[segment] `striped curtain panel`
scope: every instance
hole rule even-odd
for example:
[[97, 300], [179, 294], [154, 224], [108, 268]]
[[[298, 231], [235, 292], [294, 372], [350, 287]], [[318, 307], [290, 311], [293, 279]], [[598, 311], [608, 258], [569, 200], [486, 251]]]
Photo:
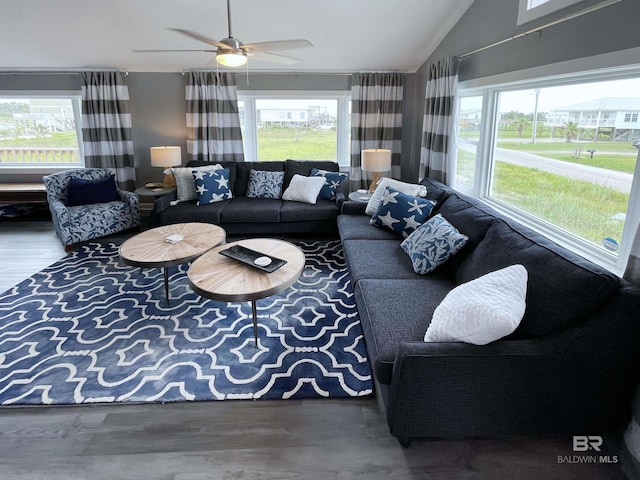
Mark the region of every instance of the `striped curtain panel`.
[[636, 232], [627, 263], [626, 269], [624, 274], [624, 278], [635, 284], [640, 285], [640, 224], [636, 231]]
[[113, 170], [119, 187], [125, 190], [134, 191], [136, 176], [133, 152], [132, 129], [131, 116], [129, 106], [129, 94], [126, 82], [126, 74], [122, 72], [82, 72], [81, 76], [82, 84], [82, 130], [85, 167], [106, 168]]
[[426, 96], [419, 174], [419, 178], [429, 177], [446, 183], [453, 167], [453, 161], [457, 153], [456, 138], [455, 97], [457, 92], [459, 57], [449, 57], [429, 66], [426, 88]]
[[404, 75], [399, 73], [366, 73], [354, 75], [352, 81], [351, 145], [350, 164], [350, 187], [352, 191], [361, 188], [368, 188], [371, 180], [371, 174], [361, 171], [361, 150], [366, 149], [380, 148], [391, 150], [392, 164], [391, 177], [400, 179], [401, 169], [401, 141], [403, 89]]
[[244, 157], [236, 88], [235, 75], [230, 73], [200, 72], [188, 72], [187, 77], [187, 83], [185, 92], [187, 107], [186, 119], [187, 131], [187, 150], [191, 160], [197, 160], [213, 162], [226, 161], [244, 161]]

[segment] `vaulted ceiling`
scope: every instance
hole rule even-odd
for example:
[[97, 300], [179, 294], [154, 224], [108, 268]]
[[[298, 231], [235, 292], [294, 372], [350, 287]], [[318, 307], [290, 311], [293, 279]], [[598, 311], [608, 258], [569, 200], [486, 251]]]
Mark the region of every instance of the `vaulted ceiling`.
[[[0, 0], [0, 70], [66, 70], [112, 68], [140, 72], [168, 72], [215, 67], [214, 54], [202, 52], [134, 53], [135, 49], [207, 49], [206, 45], [168, 29], [177, 28], [192, 30], [217, 40], [227, 37], [226, 0]], [[315, 47], [277, 52], [300, 60], [294, 65], [284, 65], [249, 59], [248, 70], [270, 72], [325, 72], [392, 71], [413, 72], [421, 65], [474, 0], [231, 0], [232, 35], [245, 43], [301, 38], [309, 40]]]

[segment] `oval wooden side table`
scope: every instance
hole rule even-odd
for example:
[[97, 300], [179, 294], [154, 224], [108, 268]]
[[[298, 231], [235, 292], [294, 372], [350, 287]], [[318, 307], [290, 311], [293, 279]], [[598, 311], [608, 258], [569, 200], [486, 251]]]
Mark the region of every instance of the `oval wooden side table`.
[[[256, 300], [270, 296], [280, 292], [291, 286], [300, 278], [305, 266], [305, 256], [301, 249], [290, 243], [282, 240], [263, 238], [255, 238], [242, 240], [213, 248], [193, 262], [188, 273], [189, 282], [194, 291], [203, 297], [218, 301], [251, 301], [255, 346], [258, 347]], [[219, 252], [235, 245], [240, 245], [267, 255], [287, 261], [283, 266], [270, 273], [265, 272], [257, 268], [220, 254]]]

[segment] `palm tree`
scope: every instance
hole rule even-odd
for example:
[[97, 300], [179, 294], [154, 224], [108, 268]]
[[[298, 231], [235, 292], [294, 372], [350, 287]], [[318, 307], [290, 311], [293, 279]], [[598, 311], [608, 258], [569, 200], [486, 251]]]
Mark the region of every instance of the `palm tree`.
[[517, 129], [519, 138], [522, 138], [523, 134], [523, 130], [528, 127], [530, 122], [523, 116], [521, 116], [515, 120], [513, 124], [516, 128]]
[[566, 142], [569, 143], [578, 136], [579, 132], [578, 126], [575, 122], [569, 121], [564, 125]]

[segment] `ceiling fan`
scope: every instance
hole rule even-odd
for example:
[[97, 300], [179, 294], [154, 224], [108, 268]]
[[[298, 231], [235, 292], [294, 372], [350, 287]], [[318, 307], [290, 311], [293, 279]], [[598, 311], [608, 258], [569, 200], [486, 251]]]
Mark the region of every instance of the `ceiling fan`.
[[136, 52], [209, 52], [216, 53], [216, 61], [223, 66], [236, 67], [246, 64], [249, 57], [264, 61], [285, 64], [294, 64], [298, 59], [269, 52], [269, 50], [284, 50], [313, 47], [312, 43], [304, 39], [295, 39], [263, 42], [244, 44], [232, 36], [230, 4], [230, 0], [227, 1], [228, 37], [218, 41], [196, 32], [189, 30], [177, 28], [169, 29], [192, 38], [216, 48], [212, 49], [186, 50], [132, 50]]

